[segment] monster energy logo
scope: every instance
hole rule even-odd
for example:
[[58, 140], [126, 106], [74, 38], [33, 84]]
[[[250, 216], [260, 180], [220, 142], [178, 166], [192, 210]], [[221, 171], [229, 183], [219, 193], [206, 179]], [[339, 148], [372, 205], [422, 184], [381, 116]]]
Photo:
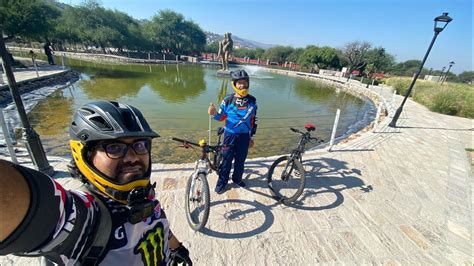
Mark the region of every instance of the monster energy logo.
[[157, 265], [166, 265], [165, 258], [164, 248], [165, 244], [164, 242], [163, 225], [162, 223], [157, 223], [157, 225], [151, 230], [146, 233], [140, 240], [133, 250], [135, 254], [141, 253], [142, 257], [143, 264], [148, 266]]

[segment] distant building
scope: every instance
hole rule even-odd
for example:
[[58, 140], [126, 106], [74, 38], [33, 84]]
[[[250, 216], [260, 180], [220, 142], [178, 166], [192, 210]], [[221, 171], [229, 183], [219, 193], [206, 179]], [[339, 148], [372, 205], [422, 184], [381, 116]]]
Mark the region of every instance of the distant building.
[[424, 78], [424, 80], [434, 81], [437, 82], [441, 81], [442, 77], [442, 76], [429, 75], [425, 75]]

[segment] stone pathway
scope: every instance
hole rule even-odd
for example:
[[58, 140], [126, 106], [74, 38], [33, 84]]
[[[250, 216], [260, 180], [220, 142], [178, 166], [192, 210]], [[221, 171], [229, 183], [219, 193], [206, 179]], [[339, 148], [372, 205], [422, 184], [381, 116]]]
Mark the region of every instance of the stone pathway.
[[[184, 212], [184, 190], [186, 179], [192, 172], [193, 164], [153, 165], [152, 179], [157, 182], [157, 194], [170, 219], [172, 230], [189, 249], [195, 265], [276, 265], [361, 264], [396, 265], [419, 264], [473, 264], [473, 179], [472, 164], [465, 149], [474, 147], [473, 138], [473, 120], [433, 113], [409, 99], [395, 129], [388, 127], [390, 116], [381, 121], [374, 132], [359, 133], [359, 137], [347, 142], [335, 145], [331, 152], [317, 150], [304, 154], [304, 166], [308, 173], [306, 188], [299, 200], [291, 206], [280, 205], [270, 198], [266, 183], [268, 168], [276, 157], [247, 160], [244, 176], [247, 188], [241, 188], [231, 185], [229, 190], [221, 196], [211, 192], [212, 207], [208, 223], [203, 232], [194, 232], [188, 227]], [[66, 177], [66, 159], [50, 157], [50, 161], [58, 172], [56, 179], [70, 189], [76, 187], [78, 182]], [[24, 265], [39, 264], [39, 259], [27, 259], [8, 256], [0, 258], [0, 265]], [[377, 88], [389, 103], [392, 94], [387, 88]], [[212, 191], [218, 176], [212, 174], [209, 179]], [[398, 106], [402, 97], [396, 96], [394, 106]]]
[[[17, 84], [20, 84], [24, 82], [31, 82], [36, 80], [50, 77], [67, 71], [67, 69], [64, 69], [60, 66], [42, 66], [44, 65], [38, 67], [38, 76], [33, 66], [26, 69], [20, 69], [22, 70], [15, 69], [14, 74]], [[1, 78], [0, 79], [0, 88], [8, 89], [7, 84], [7, 79], [5, 73], [0, 71]]]

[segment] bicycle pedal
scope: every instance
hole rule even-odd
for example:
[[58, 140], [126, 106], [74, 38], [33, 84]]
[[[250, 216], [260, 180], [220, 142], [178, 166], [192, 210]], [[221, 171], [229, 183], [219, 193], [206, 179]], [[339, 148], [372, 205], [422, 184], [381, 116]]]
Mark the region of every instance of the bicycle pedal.
[[294, 170], [294, 175], [297, 177], [301, 177], [301, 175], [300, 171], [296, 170]]

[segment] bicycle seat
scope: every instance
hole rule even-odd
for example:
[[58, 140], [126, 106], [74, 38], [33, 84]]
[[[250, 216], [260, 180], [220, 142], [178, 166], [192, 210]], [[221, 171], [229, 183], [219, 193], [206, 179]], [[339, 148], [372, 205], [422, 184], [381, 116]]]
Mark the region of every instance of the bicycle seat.
[[314, 125], [315, 124], [308, 123], [306, 124], [304, 125], [306, 126], [304, 126], [306, 130], [310, 132], [310, 131], [314, 131], [316, 129]]

